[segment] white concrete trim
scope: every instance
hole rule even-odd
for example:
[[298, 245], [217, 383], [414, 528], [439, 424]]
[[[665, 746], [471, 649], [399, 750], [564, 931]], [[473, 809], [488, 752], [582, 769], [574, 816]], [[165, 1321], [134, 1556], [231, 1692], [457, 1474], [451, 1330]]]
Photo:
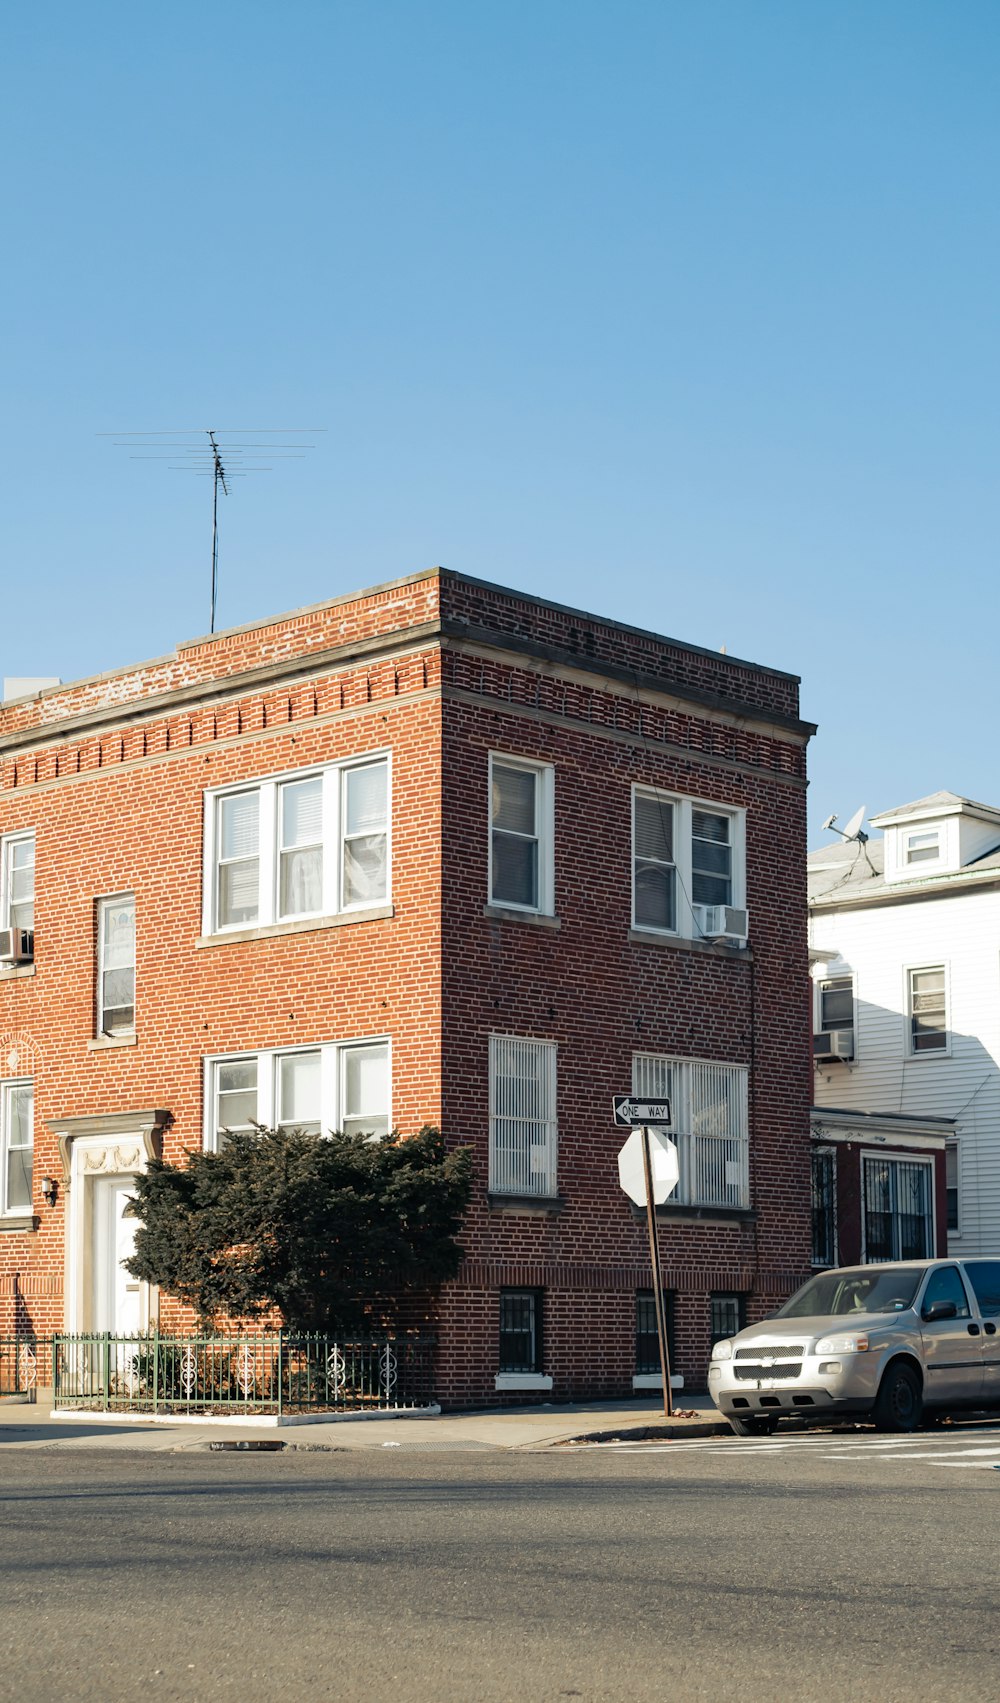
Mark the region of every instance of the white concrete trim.
[[498, 1373], [495, 1377], [495, 1389], [499, 1391], [516, 1391], [520, 1390], [551, 1391], [553, 1387], [553, 1380], [551, 1376], [538, 1373]]
[[[633, 1376], [632, 1383], [633, 1390], [662, 1390], [662, 1376], [659, 1372], [649, 1374], [637, 1374]], [[671, 1389], [683, 1390], [684, 1386], [684, 1378], [682, 1374], [671, 1373], [670, 1378]]]

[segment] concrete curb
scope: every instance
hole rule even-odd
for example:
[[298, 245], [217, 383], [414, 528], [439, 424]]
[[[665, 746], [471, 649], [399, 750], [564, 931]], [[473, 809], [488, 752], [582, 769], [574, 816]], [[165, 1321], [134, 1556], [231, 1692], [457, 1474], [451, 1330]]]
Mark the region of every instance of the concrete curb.
[[552, 1440], [552, 1447], [575, 1445], [622, 1442], [663, 1441], [733, 1434], [728, 1422], [721, 1418], [643, 1426], [591, 1432]]

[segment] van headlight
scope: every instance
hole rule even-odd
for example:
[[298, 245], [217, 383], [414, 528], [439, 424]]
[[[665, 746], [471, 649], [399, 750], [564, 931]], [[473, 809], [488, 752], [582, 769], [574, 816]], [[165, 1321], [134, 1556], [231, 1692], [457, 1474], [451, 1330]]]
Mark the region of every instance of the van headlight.
[[732, 1356], [732, 1342], [726, 1338], [715, 1343], [712, 1349], [711, 1356], [711, 1360], [729, 1360]]
[[815, 1355], [844, 1354], [867, 1351], [869, 1347], [869, 1338], [866, 1333], [834, 1335], [817, 1340], [813, 1351]]

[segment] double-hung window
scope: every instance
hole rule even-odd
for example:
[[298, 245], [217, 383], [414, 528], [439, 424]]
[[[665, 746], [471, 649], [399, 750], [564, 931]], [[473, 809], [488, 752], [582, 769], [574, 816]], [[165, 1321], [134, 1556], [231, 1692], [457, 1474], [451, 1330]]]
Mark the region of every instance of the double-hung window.
[[637, 785], [632, 792], [632, 927], [699, 940], [708, 932], [719, 933], [717, 910], [723, 906], [729, 914], [720, 933], [745, 934], [745, 921], [731, 916], [732, 909], [745, 905], [745, 843], [743, 813]]
[[908, 1029], [909, 1051], [911, 1055], [946, 1052], [949, 1044], [946, 1004], [946, 976], [944, 966], [914, 968], [907, 971], [908, 993]]
[[385, 1135], [391, 1129], [389, 1047], [387, 1038], [371, 1041], [271, 1050], [207, 1059], [205, 1145], [210, 1152], [219, 1149], [227, 1132], [246, 1131], [257, 1125], [316, 1133], [333, 1130], [377, 1136]]
[[937, 861], [940, 855], [940, 832], [936, 829], [910, 832], [905, 836], [905, 861], [908, 866], [923, 862]]
[[29, 1216], [32, 1209], [33, 1118], [33, 1083], [29, 1080], [0, 1081], [0, 1218]]
[[135, 901], [133, 895], [125, 894], [98, 900], [97, 931], [98, 962], [97, 969], [97, 1034], [111, 1036], [131, 1034], [135, 1027]]
[[957, 1142], [950, 1142], [946, 1144], [945, 1155], [946, 1197], [946, 1223], [948, 1232], [957, 1236], [961, 1234], [960, 1209], [960, 1178], [959, 1147]]
[[7, 834], [0, 842], [0, 928], [11, 929], [34, 930], [35, 858], [35, 836], [33, 832]]
[[553, 819], [554, 773], [551, 766], [492, 753], [489, 766], [490, 796], [489, 903], [525, 912], [553, 913], [554, 876], [554, 842]]
[[211, 934], [385, 905], [389, 900], [389, 756], [381, 755], [210, 792], [206, 795], [204, 932]]
[[831, 1267], [837, 1265], [837, 1209], [836, 1154], [832, 1147], [813, 1147], [811, 1158], [812, 1254], [812, 1264], [819, 1267]]
[[491, 1193], [548, 1196], [557, 1192], [556, 1043], [493, 1035], [489, 1044], [489, 1186]]
[[825, 979], [819, 986], [819, 1031], [825, 1033], [840, 1030], [854, 1029], [854, 991], [853, 976]]
[[670, 1102], [672, 1122], [669, 1133], [677, 1148], [680, 1173], [678, 1187], [670, 1198], [673, 1204], [742, 1209], [749, 1205], [748, 1068], [742, 1065], [722, 1064], [637, 1053], [633, 1059], [632, 1092], [643, 1099], [665, 1099]]

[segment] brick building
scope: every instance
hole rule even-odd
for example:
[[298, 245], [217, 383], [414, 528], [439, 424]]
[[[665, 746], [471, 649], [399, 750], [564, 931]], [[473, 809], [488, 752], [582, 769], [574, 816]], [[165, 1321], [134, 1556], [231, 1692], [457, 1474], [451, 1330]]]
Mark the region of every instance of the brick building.
[[659, 1214], [677, 1368], [691, 1388], [702, 1385], [711, 1337], [765, 1311], [807, 1272], [810, 1258], [808, 982], [805, 877], [805, 725], [793, 677], [437, 569], [179, 647], [171, 656], [9, 702], [0, 707], [0, 923], [9, 960], [0, 967], [0, 1330], [133, 1330], [171, 1319], [170, 1302], [131, 1282], [121, 1268], [132, 1226], [122, 1215], [131, 1177], [157, 1152], [173, 1159], [247, 1120], [410, 1132], [429, 1120], [475, 1151], [476, 1182], [460, 1276], [437, 1300], [438, 1396], [445, 1404], [620, 1394], [657, 1380], [643, 1221], [617, 1187], [613, 1092], [669, 1094], [683, 1173], [677, 1195]]

